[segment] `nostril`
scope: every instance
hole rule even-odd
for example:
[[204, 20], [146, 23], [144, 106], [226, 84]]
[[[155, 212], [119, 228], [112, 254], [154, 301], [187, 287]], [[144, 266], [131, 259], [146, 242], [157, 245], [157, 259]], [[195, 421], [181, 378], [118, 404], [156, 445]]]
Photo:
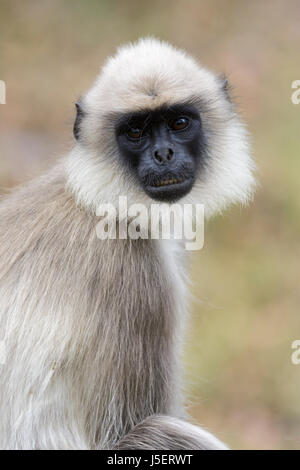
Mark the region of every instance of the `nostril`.
[[172, 149], [168, 149], [167, 160], [169, 160], [169, 162], [172, 158], [174, 154], [174, 151]]
[[154, 156], [156, 160], [157, 160], [160, 164], [163, 160], [158, 151], [157, 150], [154, 152]]

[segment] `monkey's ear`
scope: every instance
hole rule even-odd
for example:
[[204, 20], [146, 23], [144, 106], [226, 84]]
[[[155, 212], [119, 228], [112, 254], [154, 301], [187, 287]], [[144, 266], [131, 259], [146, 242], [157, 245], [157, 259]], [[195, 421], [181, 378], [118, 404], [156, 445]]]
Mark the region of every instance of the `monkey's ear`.
[[73, 133], [76, 140], [78, 140], [80, 136], [80, 125], [85, 113], [84, 112], [82, 108], [82, 106], [80, 102], [76, 102], [75, 104], [76, 110], [76, 116], [73, 128]]
[[226, 76], [224, 74], [219, 77], [220, 79], [221, 84], [223, 92], [225, 93], [227, 99], [231, 102], [231, 97], [230, 95], [231, 87]]

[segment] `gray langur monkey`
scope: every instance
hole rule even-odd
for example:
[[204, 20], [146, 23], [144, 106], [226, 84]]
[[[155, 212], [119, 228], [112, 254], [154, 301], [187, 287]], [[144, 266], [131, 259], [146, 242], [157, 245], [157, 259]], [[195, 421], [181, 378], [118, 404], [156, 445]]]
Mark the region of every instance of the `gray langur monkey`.
[[154, 201], [204, 204], [207, 218], [235, 202], [246, 203], [254, 188], [253, 166], [246, 131], [231, 102], [224, 81], [201, 66], [183, 52], [163, 42], [151, 38], [120, 48], [116, 55], [108, 60], [93, 85], [77, 104], [77, 116], [74, 127], [75, 144], [71, 152], [48, 173], [3, 198], [0, 205], [0, 339], [7, 355], [0, 368], [0, 448], [10, 449], [226, 449], [225, 445], [209, 433], [187, 421], [182, 398], [179, 359], [186, 312], [186, 253], [180, 242], [163, 240], [99, 240], [96, 235], [97, 209], [103, 202], [117, 205], [119, 196], [127, 196], [129, 204], [139, 202], [149, 206]]

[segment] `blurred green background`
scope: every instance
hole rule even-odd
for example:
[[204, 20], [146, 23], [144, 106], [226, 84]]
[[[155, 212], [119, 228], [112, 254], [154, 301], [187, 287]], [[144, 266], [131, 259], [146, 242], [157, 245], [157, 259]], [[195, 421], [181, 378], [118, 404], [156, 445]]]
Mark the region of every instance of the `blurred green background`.
[[291, 0], [240, 1], [236, 0], [171, 1], [61, 0], [0, 0], [0, 79], [7, 83], [7, 105], [0, 105], [0, 187], [2, 191], [42, 171], [72, 145], [72, 127], [74, 116], [74, 102], [91, 83], [106, 55], [113, 54], [118, 44], [147, 35], [153, 35], [185, 48], [213, 70], [226, 74], [233, 87], [235, 99], [253, 137], [253, 148], [258, 167], [260, 186], [254, 201], [247, 209], [234, 208], [207, 224], [205, 247], [193, 257], [192, 322], [187, 339], [185, 365], [190, 413], [197, 421], [210, 429], [234, 448], [249, 449], [300, 449], [300, 367], [291, 363], [291, 342], [300, 337], [299, 241], [300, 219], [299, 177], [300, 173], [300, 107], [291, 103], [291, 82], [300, 78], [300, 2]]

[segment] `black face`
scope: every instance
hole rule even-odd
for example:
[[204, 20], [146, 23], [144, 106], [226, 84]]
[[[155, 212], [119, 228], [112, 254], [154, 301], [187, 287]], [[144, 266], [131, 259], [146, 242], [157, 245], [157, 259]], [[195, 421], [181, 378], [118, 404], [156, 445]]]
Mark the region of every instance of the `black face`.
[[121, 157], [124, 162], [135, 175], [146, 193], [152, 198], [156, 200], [172, 202], [177, 200], [187, 194], [192, 188], [198, 171], [203, 163], [204, 150], [205, 144], [199, 114], [195, 106], [184, 104], [160, 108], [154, 111], [144, 111], [122, 116], [116, 127], [116, 135]]

